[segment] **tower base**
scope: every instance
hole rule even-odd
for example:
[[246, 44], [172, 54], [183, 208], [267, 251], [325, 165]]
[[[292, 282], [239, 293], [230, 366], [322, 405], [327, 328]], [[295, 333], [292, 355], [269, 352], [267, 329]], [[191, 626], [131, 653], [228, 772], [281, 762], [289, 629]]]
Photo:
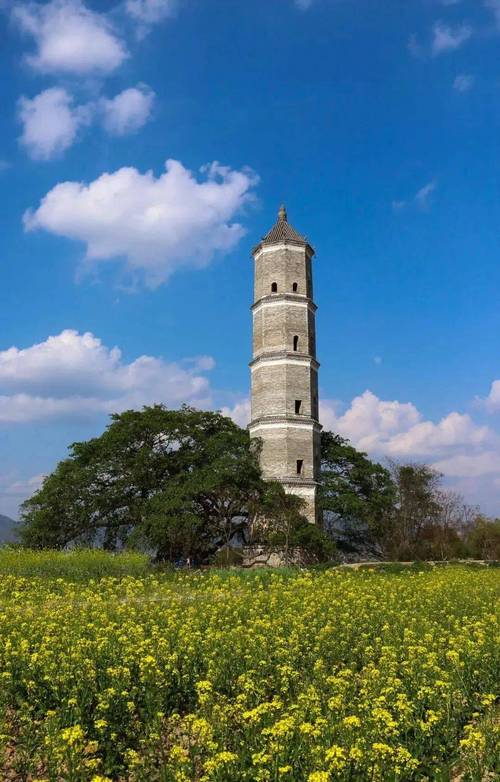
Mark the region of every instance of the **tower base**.
[[306, 481], [288, 480], [284, 479], [280, 481], [286, 492], [300, 497], [305, 503], [302, 513], [311, 524], [319, 524], [320, 522], [317, 504], [317, 486], [316, 482]]

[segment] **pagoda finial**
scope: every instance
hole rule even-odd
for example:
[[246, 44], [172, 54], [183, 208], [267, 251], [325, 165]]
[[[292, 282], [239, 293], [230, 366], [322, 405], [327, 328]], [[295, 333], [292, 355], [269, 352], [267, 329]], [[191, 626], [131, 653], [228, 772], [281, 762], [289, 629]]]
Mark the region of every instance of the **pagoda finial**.
[[278, 220], [283, 222], [287, 222], [287, 212], [285, 207], [283, 203], [279, 209], [278, 216]]

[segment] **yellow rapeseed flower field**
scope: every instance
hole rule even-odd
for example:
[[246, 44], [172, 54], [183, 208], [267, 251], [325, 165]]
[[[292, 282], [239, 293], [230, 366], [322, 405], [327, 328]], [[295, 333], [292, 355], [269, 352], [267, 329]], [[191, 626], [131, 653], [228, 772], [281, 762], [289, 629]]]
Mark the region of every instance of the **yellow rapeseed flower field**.
[[397, 572], [295, 571], [218, 571], [166, 574], [150, 572], [93, 577], [82, 573], [23, 575], [21, 551], [15, 575], [0, 566], [1, 779], [28, 782], [240, 782], [302, 782], [426, 780], [476, 782], [500, 778], [498, 700], [500, 645], [498, 605], [500, 570], [454, 566]]

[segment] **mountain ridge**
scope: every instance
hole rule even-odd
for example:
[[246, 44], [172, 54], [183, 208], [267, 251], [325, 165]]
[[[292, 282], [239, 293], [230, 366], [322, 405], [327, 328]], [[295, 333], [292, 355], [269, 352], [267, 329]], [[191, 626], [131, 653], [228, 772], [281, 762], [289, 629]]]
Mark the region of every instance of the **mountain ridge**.
[[0, 514], [0, 543], [15, 542], [16, 540], [15, 529], [18, 523], [13, 519], [5, 515]]

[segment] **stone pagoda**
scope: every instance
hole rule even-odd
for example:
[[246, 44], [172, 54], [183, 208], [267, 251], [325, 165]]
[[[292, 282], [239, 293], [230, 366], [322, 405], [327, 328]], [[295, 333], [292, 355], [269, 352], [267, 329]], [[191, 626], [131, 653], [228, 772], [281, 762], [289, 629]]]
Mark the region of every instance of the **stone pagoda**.
[[320, 462], [320, 426], [318, 418], [318, 362], [316, 358], [315, 321], [316, 306], [313, 301], [312, 270], [313, 249], [307, 240], [292, 227], [283, 205], [279, 210], [277, 222], [252, 251], [255, 264], [253, 316], [253, 358], [251, 362], [251, 422], [249, 426], [250, 435], [262, 440], [261, 464], [264, 478], [279, 480], [288, 492], [298, 495], [307, 502], [304, 512], [311, 523], [318, 523], [316, 499]]

